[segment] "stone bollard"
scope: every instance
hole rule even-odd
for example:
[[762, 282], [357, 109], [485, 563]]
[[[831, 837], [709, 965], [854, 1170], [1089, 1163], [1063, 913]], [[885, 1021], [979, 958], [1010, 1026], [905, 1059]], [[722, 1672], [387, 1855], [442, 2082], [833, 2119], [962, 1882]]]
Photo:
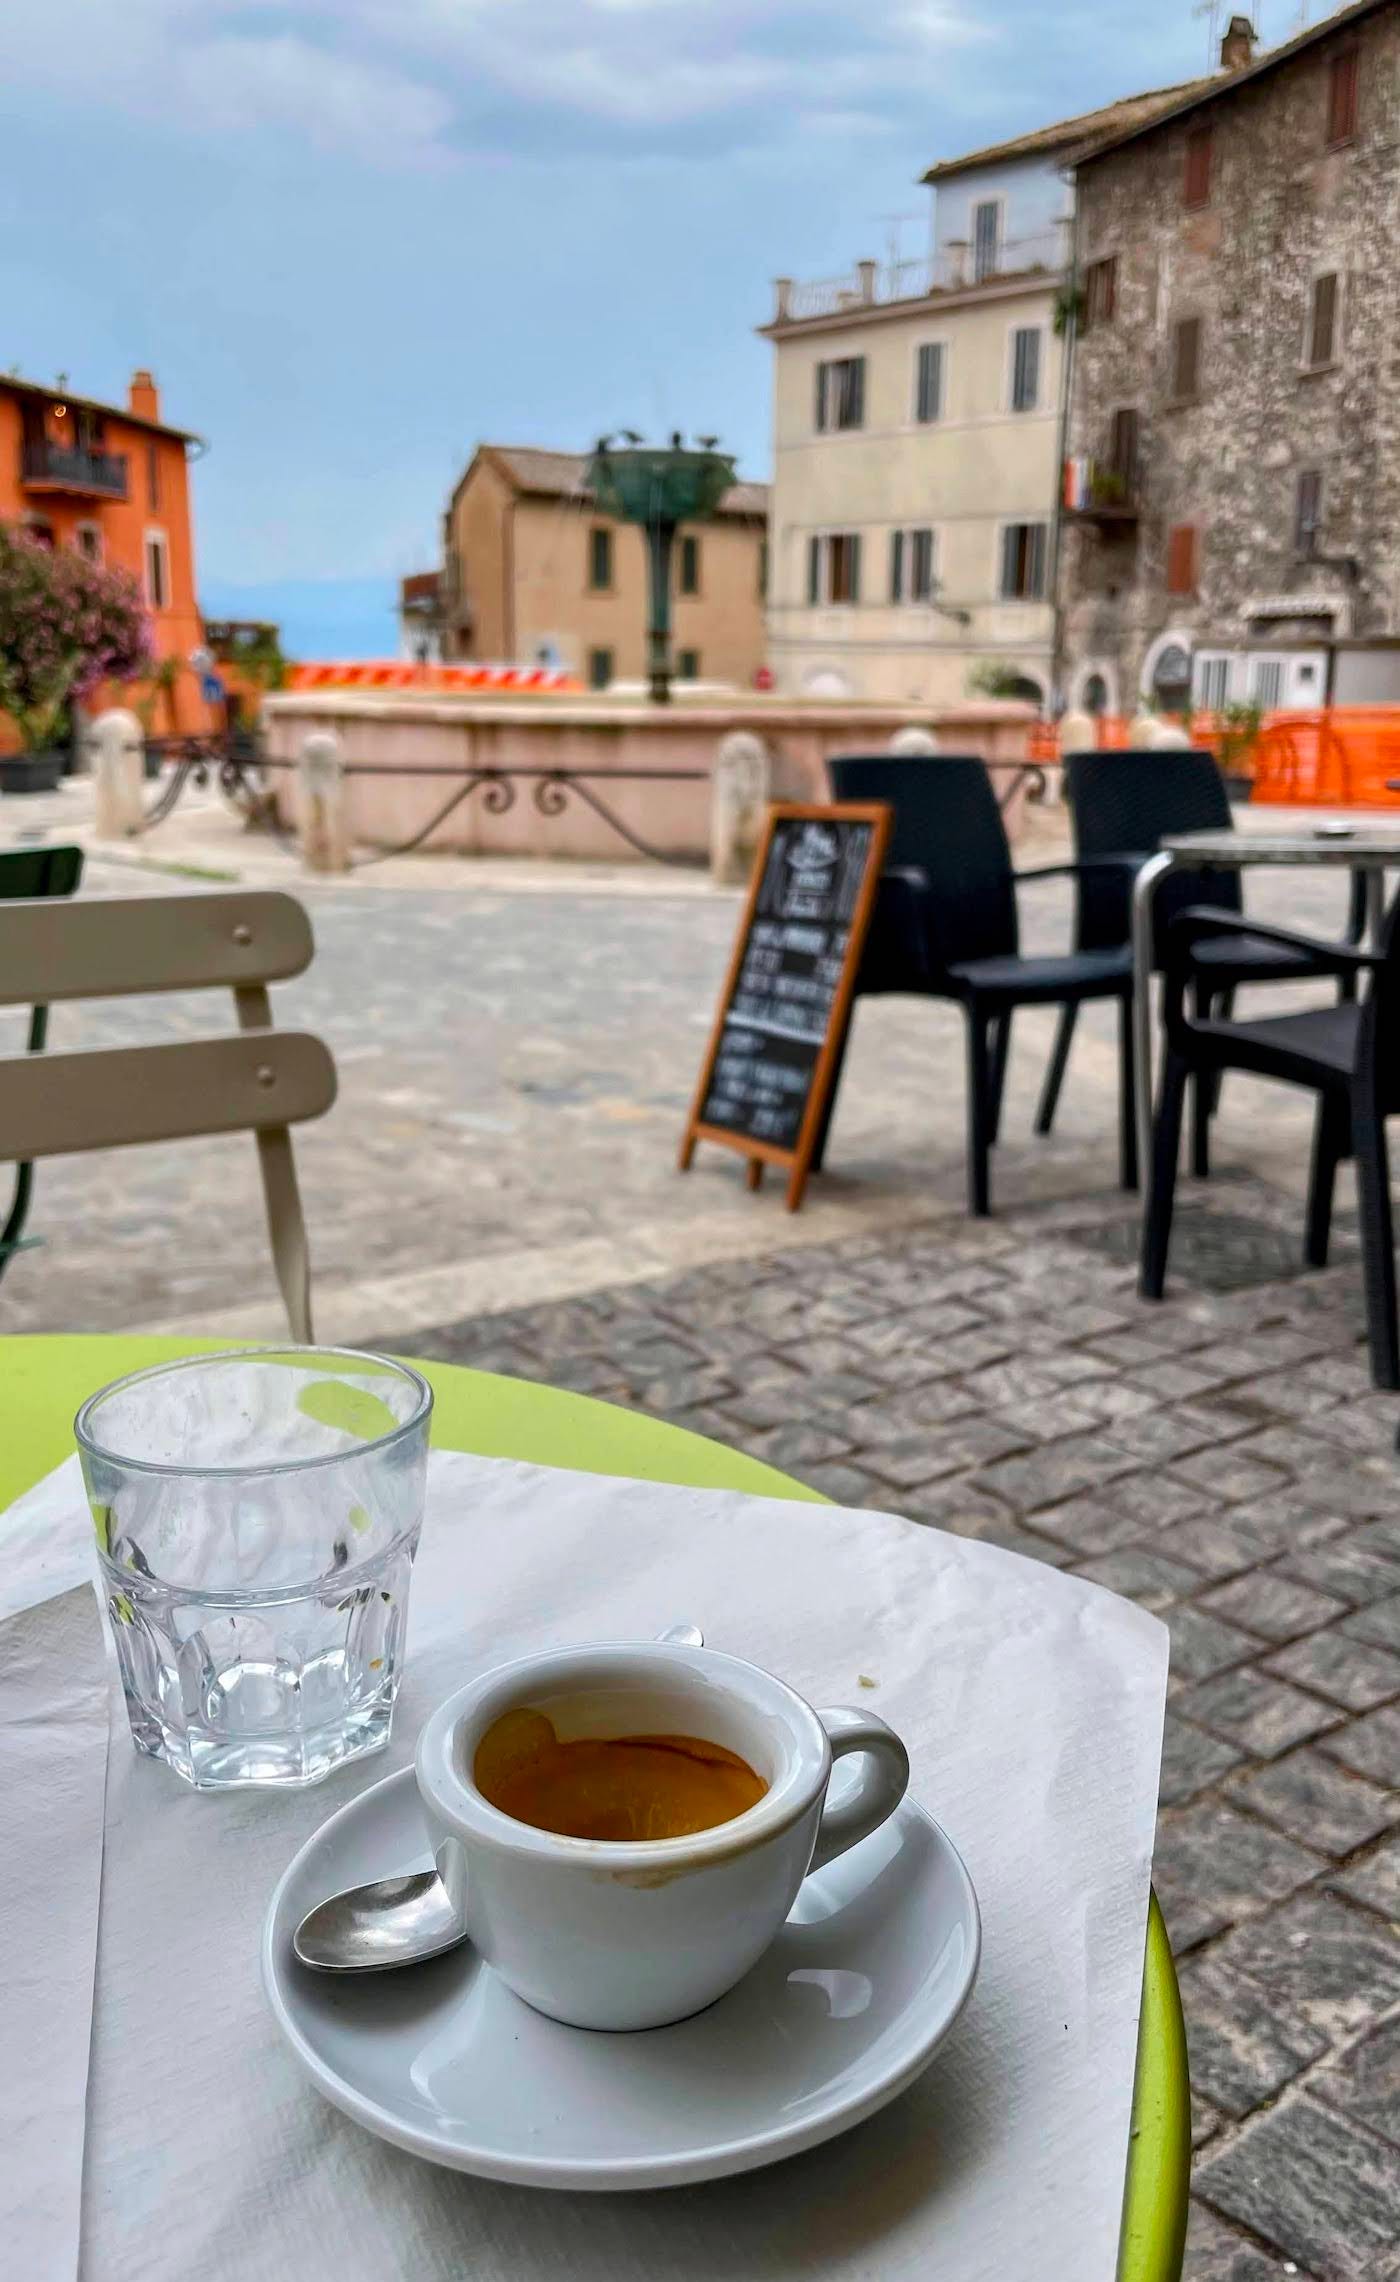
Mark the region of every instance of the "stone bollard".
[[114, 840], [130, 837], [140, 829], [144, 805], [144, 735], [140, 719], [127, 709], [114, 708], [104, 711], [91, 726], [91, 744], [95, 785], [94, 832], [97, 839]]
[[761, 738], [749, 731], [735, 731], [721, 739], [712, 778], [711, 878], [714, 885], [742, 885], [750, 879], [762, 834], [769, 794], [770, 760]]
[[329, 730], [309, 733], [303, 738], [298, 763], [301, 847], [304, 868], [315, 873], [344, 873], [350, 869], [350, 849], [344, 775], [344, 753], [340, 736]]
[[1160, 750], [1189, 749], [1191, 745], [1191, 737], [1185, 726], [1176, 719], [1163, 717], [1156, 720], [1151, 741], [1154, 749]]
[[1065, 713], [1060, 722], [1058, 732], [1059, 751], [1062, 758], [1072, 754], [1094, 752], [1097, 748], [1097, 736], [1095, 723], [1091, 715], [1083, 711], [1070, 710]]
[[938, 754], [940, 747], [938, 737], [931, 729], [910, 725], [899, 729], [891, 736], [888, 749], [892, 755], [900, 757], [928, 757]]

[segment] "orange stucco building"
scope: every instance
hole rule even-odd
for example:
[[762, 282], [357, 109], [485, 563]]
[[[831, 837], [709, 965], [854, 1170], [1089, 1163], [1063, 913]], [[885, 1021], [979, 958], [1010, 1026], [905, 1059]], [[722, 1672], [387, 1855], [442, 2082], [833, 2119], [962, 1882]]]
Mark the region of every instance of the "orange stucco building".
[[[132, 573], [140, 583], [152, 618], [157, 656], [189, 658], [205, 639], [196, 594], [187, 462], [200, 440], [162, 420], [158, 390], [150, 371], [134, 373], [125, 407], [111, 406], [12, 377], [0, 376], [0, 522], [27, 525], [58, 546], [72, 546]], [[198, 672], [182, 672], [168, 696], [162, 694], [154, 729], [203, 732], [215, 726], [212, 711], [201, 699]]]

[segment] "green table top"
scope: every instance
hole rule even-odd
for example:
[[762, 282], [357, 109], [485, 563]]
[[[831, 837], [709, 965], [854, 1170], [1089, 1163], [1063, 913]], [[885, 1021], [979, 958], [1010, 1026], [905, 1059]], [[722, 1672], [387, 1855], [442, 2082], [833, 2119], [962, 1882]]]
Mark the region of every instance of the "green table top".
[[[433, 1442], [443, 1447], [693, 1487], [717, 1487], [814, 1502], [819, 1494], [752, 1458], [653, 1418], [560, 1390], [438, 1363], [419, 1363], [435, 1390]], [[1185, 2237], [1190, 2155], [1189, 2089], [1184, 2028], [1174, 1966], [1155, 1896], [1149, 1914], [1137, 2067], [1118, 2282], [1179, 2282]], [[80, 1403], [95, 1389], [127, 1372], [184, 1354], [215, 1350], [227, 1342], [133, 1337], [13, 1337], [0, 1341], [0, 1511], [73, 1451], [72, 1422]]]

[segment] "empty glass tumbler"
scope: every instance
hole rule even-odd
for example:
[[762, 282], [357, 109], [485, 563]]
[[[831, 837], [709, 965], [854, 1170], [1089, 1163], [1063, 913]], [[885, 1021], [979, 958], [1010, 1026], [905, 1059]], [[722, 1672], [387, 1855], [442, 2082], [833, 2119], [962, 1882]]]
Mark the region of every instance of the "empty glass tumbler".
[[77, 1416], [76, 1430], [134, 1742], [200, 1789], [306, 1785], [387, 1744], [403, 1661], [410, 1574], [422, 1523], [432, 1392], [418, 1372], [385, 1358], [334, 1349], [286, 1348], [198, 1356], [136, 1373], [91, 1396]]

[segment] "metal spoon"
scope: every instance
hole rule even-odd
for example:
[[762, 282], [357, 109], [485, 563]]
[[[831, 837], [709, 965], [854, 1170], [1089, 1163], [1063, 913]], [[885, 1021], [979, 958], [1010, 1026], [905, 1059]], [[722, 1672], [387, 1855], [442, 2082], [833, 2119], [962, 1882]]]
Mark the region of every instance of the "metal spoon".
[[[464, 1885], [455, 1872], [461, 1856], [456, 1848], [443, 1849], [434, 1868], [378, 1880], [328, 1898], [311, 1909], [295, 1928], [292, 1944], [295, 1955], [304, 1965], [325, 1972], [360, 1973], [396, 1969], [439, 1957], [467, 1939]], [[696, 1626], [679, 1625], [658, 1636], [663, 1643], [702, 1648], [704, 1636]]]

